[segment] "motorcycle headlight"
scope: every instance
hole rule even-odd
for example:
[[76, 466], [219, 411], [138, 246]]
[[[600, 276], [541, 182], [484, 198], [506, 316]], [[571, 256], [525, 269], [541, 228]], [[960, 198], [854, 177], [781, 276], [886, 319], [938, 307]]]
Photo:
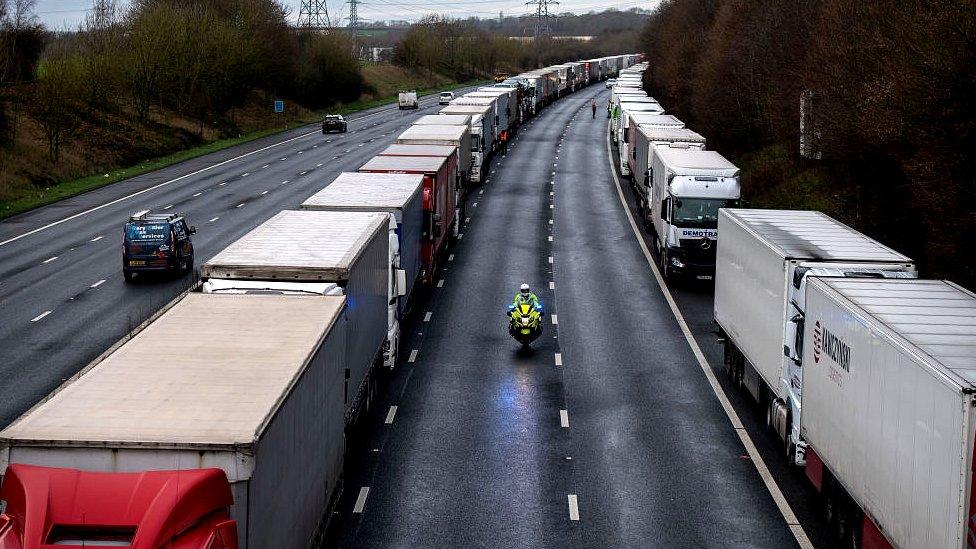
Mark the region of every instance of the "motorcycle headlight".
[[522, 324], [525, 325], [529, 325], [530, 321], [529, 317], [522, 317]]

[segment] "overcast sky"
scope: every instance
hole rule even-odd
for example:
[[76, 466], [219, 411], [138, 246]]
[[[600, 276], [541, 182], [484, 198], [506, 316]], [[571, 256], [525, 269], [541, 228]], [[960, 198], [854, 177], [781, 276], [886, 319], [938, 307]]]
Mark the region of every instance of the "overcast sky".
[[[507, 16], [526, 14], [535, 9], [525, 5], [525, 0], [461, 0], [454, 2], [447, 0], [367, 0], [359, 6], [360, 17], [373, 21], [396, 19], [415, 20], [429, 13], [437, 13], [459, 18], [476, 17], [486, 18], [499, 16], [499, 10]], [[50, 29], [76, 28], [92, 5], [92, 0], [37, 0], [36, 10], [39, 18]], [[567, 12], [582, 13], [612, 8], [616, 8], [622, 11], [638, 7], [649, 9], [656, 7], [660, 0], [631, 1], [563, 0], [556, 6], [550, 5], [550, 12]], [[328, 0], [328, 6], [332, 17], [348, 15], [348, 4], [338, 0]], [[296, 19], [301, 0], [282, 0], [292, 11], [292, 19]], [[120, 5], [124, 5], [127, 0], [119, 0]]]

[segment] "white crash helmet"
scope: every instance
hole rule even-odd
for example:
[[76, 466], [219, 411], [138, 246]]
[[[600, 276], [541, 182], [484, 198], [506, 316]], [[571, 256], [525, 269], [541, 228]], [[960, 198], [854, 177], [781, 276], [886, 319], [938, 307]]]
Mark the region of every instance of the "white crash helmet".
[[520, 291], [522, 294], [526, 294], [530, 293], [530, 287], [527, 283], [523, 283], [520, 287]]

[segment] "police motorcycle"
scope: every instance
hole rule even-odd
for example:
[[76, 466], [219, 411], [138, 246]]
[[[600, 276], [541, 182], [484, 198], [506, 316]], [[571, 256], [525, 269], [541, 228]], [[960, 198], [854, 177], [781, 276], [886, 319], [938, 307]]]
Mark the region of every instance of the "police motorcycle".
[[542, 334], [542, 321], [543, 309], [540, 303], [522, 303], [508, 305], [509, 321], [509, 334], [524, 347], [527, 347]]

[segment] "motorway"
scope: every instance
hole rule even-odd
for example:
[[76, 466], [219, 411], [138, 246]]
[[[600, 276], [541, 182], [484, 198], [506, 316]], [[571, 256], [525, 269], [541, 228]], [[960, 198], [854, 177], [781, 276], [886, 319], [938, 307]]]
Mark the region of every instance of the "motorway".
[[[351, 444], [344, 495], [334, 515], [326, 546], [357, 547], [789, 547], [799, 545], [706, 379], [644, 257], [619, 200], [607, 159], [606, 119], [591, 119], [589, 101], [605, 104], [607, 91], [593, 87], [561, 100], [521, 131], [506, 157], [498, 159], [482, 194], [473, 196], [462, 238], [430, 301], [416, 311], [417, 320], [403, 348], [412, 357], [395, 372], [368, 420], [362, 439]], [[521, 281], [530, 283], [547, 306], [548, 332], [523, 353], [507, 334], [504, 311]], [[694, 305], [696, 334], [710, 324], [711, 310], [701, 310], [708, 289], [690, 288], [679, 297]], [[715, 335], [701, 333], [713, 352]], [[767, 460], [776, 461], [776, 448], [767, 451]]]
[[[763, 430], [761, 417], [722, 375], [721, 348], [715, 337], [709, 286], [673, 284], [662, 290], [622, 207], [608, 160], [604, 112], [591, 120], [589, 101], [604, 105], [609, 91], [598, 85], [561, 99], [520, 130], [507, 155], [495, 158], [488, 181], [469, 198], [462, 234], [429, 296], [416, 302], [396, 371], [384, 376], [381, 390], [357, 437], [350, 440], [344, 492], [333, 515], [326, 545], [348, 547], [786, 547], [797, 546], [797, 527], [770, 493], [769, 484], [778, 488], [816, 547], [821, 529], [801, 474], [786, 468], [774, 437]], [[281, 209], [293, 208], [341, 171], [352, 171], [389, 143], [418, 115], [437, 112], [428, 97], [419, 112], [380, 108], [351, 117], [348, 135], [321, 136], [314, 127], [301, 128], [148, 174], [0, 222], [0, 426], [4, 426], [194, 282], [193, 278], [155, 279], [127, 285], [122, 281], [119, 248], [122, 222], [130, 212], [148, 208], [182, 211], [196, 228], [197, 265]], [[507, 335], [505, 309], [520, 283], [529, 282], [547, 307], [546, 333], [526, 353]], [[702, 356], [696, 356], [667, 298], [671, 296]], [[755, 443], [757, 454], [749, 453], [739, 436]], [[706, 372], [729, 403], [723, 407]], [[623, 196], [632, 210], [632, 196], [624, 183]], [[772, 473], [762, 477], [756, 459]]]
[[[437, 96], [423, 98], [419, 110], [399, 111], [394, 105], [373, 109], [349, 116], [349, 133], [323, 136], [316, 125], [305, 126], [95, 190], [0, 222], [0, 429], [8, 424], [193, 283], [196, 277], [156, 278], [125, 284], [121, 270], [121, 240], [123, 223], [131, 213], [145, 209], [182, 212], [197, 229], [194, 241], [197, 267], [234, 240], [282, 209], [293, 209], [343, 171], [353, 171], [393, 141], [418, 116], [437, 112]], [[160, 349], [178, 355], [180, 349]]]

